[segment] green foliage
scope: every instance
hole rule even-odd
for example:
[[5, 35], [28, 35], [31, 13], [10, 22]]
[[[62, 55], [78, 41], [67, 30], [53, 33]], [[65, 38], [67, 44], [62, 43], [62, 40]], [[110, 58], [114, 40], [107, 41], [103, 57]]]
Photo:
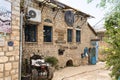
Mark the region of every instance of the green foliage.
[[111, 46], [110, 50], [109, 48], [109, 53], [107, 59], [107, 65], [109, 66], [113, 66], [112, 73], [111, 75], [115, 77], [116, 79], [117, 80], [120, 75], [120, 72], [118, 75], [118, 70], [120, 70], [120, 13], [117, 11], [115, 11], [115, 12], [111, 14], [108, 18], [106, 18], [105, 22], [105, 26], [107, 31], [106, 34], [108, 37], [107, 41]]
[[[97, 4], [97, 6], [107, 8], [108, 6], [112, 8], [109, 9], [111, 9], [116, 7], [120, 8], [117, 6], [119, 6], [120, 0], [100, 0], [100, 3]], [[96, 1], [94, 0], [87, 0], [88, 4], [89, 3], [93, 1]], [[99, 0], [98, 1], [99, 3]], [[111, 6], [109, 6], [109, 5], [110, 5]]]
[[53, 66], [56, 67], [58, 62], [58, 59], [55, 57], [47, 57], [46, 56], [45, 61], [49, 63]]
[[109, 48], [105, 47], [101, 47], [103, 48], [99, 48], [99, 61], [105, 62], [107, 57], [107, 54], [109, 54], [108, 50], [109, 52]]
[[89, 3], [93, 1], [94, 0], [87, 0], [87, 3]]
[[110, 3], [109, 4], [110, 9], [111, 7], [109, 15], [108, 14], [105, 20], [106, 36], [108, 37], [106, 41], [110, 44], [110, 47], [108, 51], [107, 60], [107, 64], [108, 66], [112, 66], [113, 67], [111, 75], [113, 78], [114, 76], [116, 80], [118, 80], [118, 78], [120, 75], [120, 73], [117, 72], [120, 70], [120, 0], [100, 0], [102, 1], [98, 4], [102, 7], [109, 6], [106, 4]]

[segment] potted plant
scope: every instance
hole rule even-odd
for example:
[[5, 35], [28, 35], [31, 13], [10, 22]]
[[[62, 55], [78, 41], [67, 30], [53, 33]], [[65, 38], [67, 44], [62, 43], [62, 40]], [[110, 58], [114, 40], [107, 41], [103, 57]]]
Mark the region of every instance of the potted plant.
[[52, 67], [55, 67], [57, 65], [58, 61], [59, 60], [55, 57], [52, 56], [50, 57], [51, 56], [45, 58], [45, 62], [49, 62], [47, 63], [51, 64]]

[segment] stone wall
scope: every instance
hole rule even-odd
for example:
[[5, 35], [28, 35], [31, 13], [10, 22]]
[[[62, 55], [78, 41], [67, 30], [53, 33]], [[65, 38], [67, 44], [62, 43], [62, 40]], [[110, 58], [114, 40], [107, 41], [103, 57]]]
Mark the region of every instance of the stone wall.
[[[7, 34], [5, 34], [7, 35], [2, 37], [5, 39], [5, 45], [2, 47], [0, 47], [0, 80], [18, 80], [19, 76], [19, 42], [20, 36], [19, 38], [19, 33], [20, 27], [19, 29], [20, 25], [20, 0], [6, 0], [10, 2], [11, 2], [12, 6], [12, 32]], [[12, 46], [8, 46], [8, 42], [11, 41], [15, 42], [14, 43], [14, 45]], [[1, 32], [0, 34], [2, 34]]]
[[[64, 17], [65, 12], [63, 10], [59, 10], [58, 12], [58, 8], [56, 11], [52, 11], [52, 7], [50, 6], [39, 7], [38, 4], [34, 3], [32, 3], [28, 6], [34, 7], [34, 8], [42, 10], [42, 21], [37, 27], [38, 30], [37, 35], [37, 42], [25, 42], [24, 36], [23, 39], [24, 43], [23, 48], [24, 49], [23, 52], [23, 58], [28, 58], [28, 60], [34, 51], [37, 55], [38, 54], [46, 56], [55, 56], [59, 61], [59, 65], [63, 67], [66, 66], [66, 62], [69, 60], [72, 60], [74, 65], [80, 65], [81, 63], [81, 53], [83, 53], [85, 47], [89, 47], [91, 46], [90, 41], [93, 38], [95, 38], [95, 34], [93, 32], [89, 27], [87, 24], [87, 18], [81, 15], [83, 17], [83, 21], [82, 19], [77, 17], [76, 21], [75, 22], [73, 27], [69, 27], [65, 22]], [[53, 38], [52, 36], [53, 41], [49, 43], [45, 43], [43, 40], [43, 26], [46, 26], [44, 25], [51, 26], [53, 29]], [[81, 30], [81, 41], [82, 42], [78, 43], [75, 41], [76, 37], [76, 27], [79, 26]], [[73, 41], [70, 43], [67, 42], [67, 29], [73, 29]], [[63, 55], [59, 55], [58, 53], [58, 49], [61, 47], [65, 49], [65, 51]], [[62, 33], [63, 42], [57, 42], [60, 33]], [[52, 23], [44, 22], [45, 19], [49, 19], [53, 22]], [[38, 51], [39, 49], [39, 53]]]

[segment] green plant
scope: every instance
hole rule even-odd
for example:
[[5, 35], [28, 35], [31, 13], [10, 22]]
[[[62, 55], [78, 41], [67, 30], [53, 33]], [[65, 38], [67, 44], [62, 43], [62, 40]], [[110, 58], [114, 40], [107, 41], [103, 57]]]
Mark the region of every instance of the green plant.
[[[118, 79], [120, 75], [120, 73], [118, 74], [119, 69], [120, 71], [120, 36], [119, 38], [120, 34], [120, 0], [100, 0], [99, 6], [100, 4], [100, 6], [106, 8], [104, 7], [109, 8], [113, 10], [109, 11], [108, 12], [105, 17], [106, 17], [105, 19], [105, 23], [104, 25], [106, 29], [106, 34], [105, 36], [107, 37], [106, 42], [109, 43], [110, 47], [108, 51], [110, 53], [106, 55], [108, 56], [107, 57], [106, 59], [107, 65], [111, 67], [112, 66], [113, 66], [111, 75], [114, 79], [115, 77], [115, 80], [119, 80]], [[89, 2], [94, 1], [92, 0], [86, 0]], [[107, 5], [109, 4], [110, 6]]]
[[51, 65], [55, 67], [56, 65], [57, 67], [58, 59], [57, 58], [52, 56], [51, 58], [50, 56], [45, 58], [45, 62], [47, 62], [51, 64]]
[[109, 54], [108, 50], [110, 49], [106, 47], [104, 47], [103, 46], [99, 48], [99, 61], [103, 61], [102, 62], [106, 61], [107, 55]]

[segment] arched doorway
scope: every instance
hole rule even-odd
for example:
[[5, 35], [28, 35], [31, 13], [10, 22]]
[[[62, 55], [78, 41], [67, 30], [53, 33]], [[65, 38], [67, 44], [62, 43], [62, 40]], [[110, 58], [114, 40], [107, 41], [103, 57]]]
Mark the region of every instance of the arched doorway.
[[66, 66], [73, 66], [73, 61], [71, 60], [69, 60], [66, 62]]

